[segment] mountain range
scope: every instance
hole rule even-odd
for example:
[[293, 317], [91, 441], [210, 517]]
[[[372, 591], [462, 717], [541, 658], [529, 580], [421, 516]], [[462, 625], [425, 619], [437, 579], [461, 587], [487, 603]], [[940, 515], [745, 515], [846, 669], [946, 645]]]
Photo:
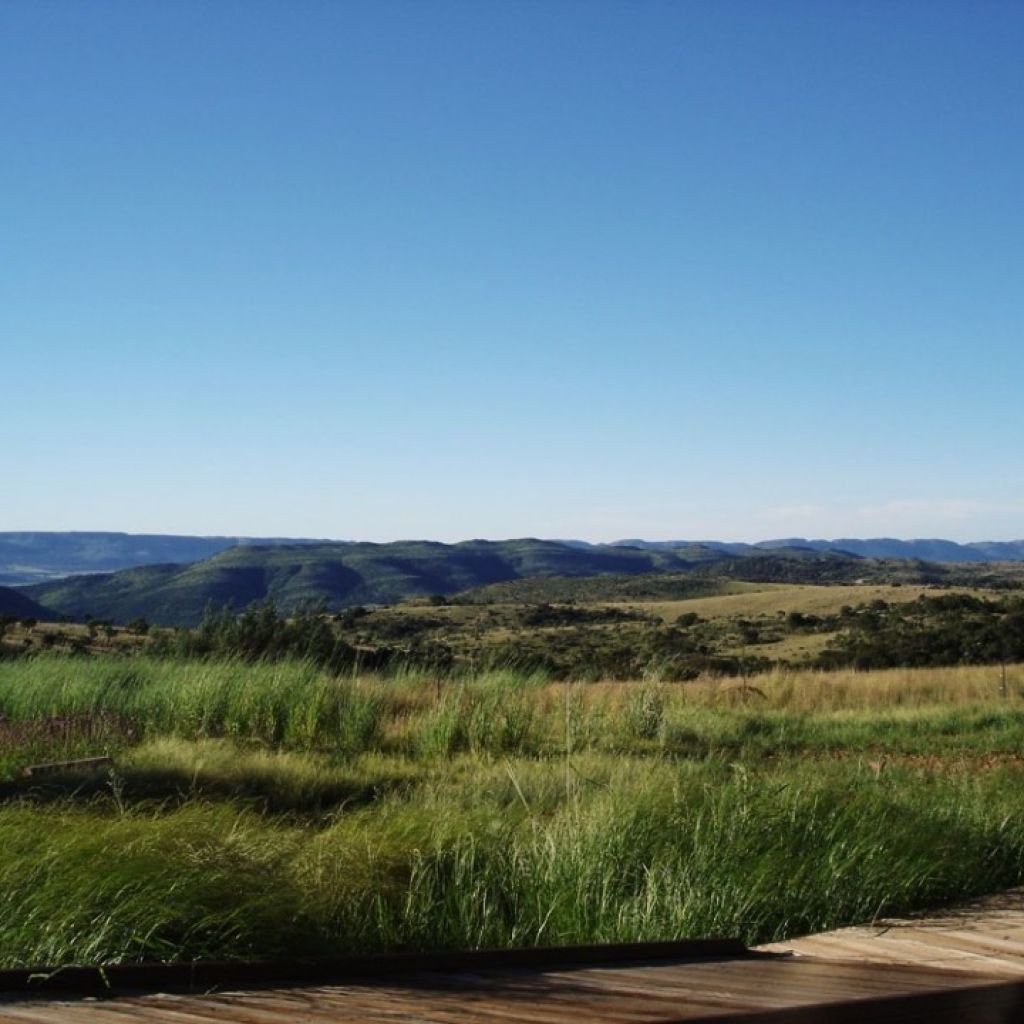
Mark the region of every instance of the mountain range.
[[[107, 532], [0, 532], [0, 587], [46, 582], [81, 573], [107, 573], [141, 566], [194, 563], [238, 546], [325, 545], [346, 542], [311, 539], [255, 538], [221, 536], [203, 537], [180, 535], [143, 535]], [[958, 543], [941, 539], [901, 540], [891, 538], [818, 540], [787, 538], [749, 544], [718, 541], [650, 541], [631, 539], [596, 545], [582, 540], [564, 540], [547, 542], [582, 550], [604, 550], [623, 547], [637, 550], [669, 552], [691, 551], [720, 552], [733, 555], [760, 550], [795, 549], [845, 552], [871, 558], [912, 558], [943, 562], [1024, 561], [1024, 541]], [[362, 545], [376, 549], [384, 545]]]
[[385, 604], [416, 596], [451, 594], [488, 584], [533, 577], [685, 571], [704, 562], [729, 556], [706, 549], [651, 551], [622, 547], [575, 547], [550, 541], [526, 539], [497, 542], [478, 540], [449, 545], [434, 542], [350, 543], [233, 546], [199, 562], [136, 567], [109, 574], [80, 575], [19, 588], [19, 592], [49, 609], [78, 620], [90, 616], [122, 621], [141, 616], [154, 623], [190, 625], [199, 621], [207, 605], [241, 608], [259, 600], [272, 599], [283, 609], [292, 609], [304, 602], [324, 601], [331, 609], [361, 604]]
[[249, 545], [323, 543], [319, 541], [296, 539], [225, 537], [205, 537], [181, 535], [148, 535], [111, 532], [0, 532], [0, 585], [5, 586], [41, 582], [81, 573], [109, 572], [146, 565], [172, 563], [182, 564], [200, 561], [231, 547]]
[[894, 558], [956, 563], [1002, 561], [1024, 561], [1024, 540], [1002, 542], [988, 541], [962, 543], [941, 539], [923, 539], [903, 540], [892, 538], [857, 539], [843, 538], [833, 540], [796, 538], [764, 540], [753, 544], [715, 541], [666, 541], [622, 540], [613, 542], [617, 545], [652, 550], [672, 550], [680, 546], [696, 544], [734, 554], [759, 550], [801, 549], [847, 553], [867, 558]]
[[[257, 601], [270, 599], [289, 612], [304, 603], [321, 602], [332, 611], [361, 604], [387, 604], [414, 597], [454, 594], [516, 581], [652, 574], [674, 574], [782, 582], [852, 582], [858, 580], [936, 582], [949, 579], [951, 568], [917, 558], [877, 558], [855, 551], [820, 548], [817, 542], [768, 542], [763, 545], [630, 541], [612, 545], [530, 539], [502, 541], [472, 540], [451, 545], [421, 540], [377, 544], [357, 542], [233, 543], [200, 560], [136, 566], [114, 572], [89, 572], [11, 588], [0, 587], [0, 614], [39, 618], [66, 616], [79, 621], [91, 617], [123, 623], [139, 617], [160, 625], [194, 625], [209, 607], [242, 609]], [[162, 552], [194, 553], [203, 549], [194, 538], [162, 538]], [[125, 557], [153, 549], [127, 537]], [[932, 553], [937, 542], [892, 542]], [[103, 550], [95, 535], [89, 535], [89, 551]], [[214, 544], [229, 542], [227, 538], [199, 539]], [[106, 558], [117, 544], [109, 540]]]

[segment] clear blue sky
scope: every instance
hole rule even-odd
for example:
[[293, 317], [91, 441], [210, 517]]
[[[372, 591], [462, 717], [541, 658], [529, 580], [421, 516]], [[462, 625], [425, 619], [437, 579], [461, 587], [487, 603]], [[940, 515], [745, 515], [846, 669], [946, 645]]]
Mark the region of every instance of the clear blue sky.
[[944, 536], [967, 539], [1024, 537], [1024, 3], [970, 0], [695, 2], [306, 2], [2, 0], [0, 21], [0, 529], [82, 529], [353, 538], [586, 537]]

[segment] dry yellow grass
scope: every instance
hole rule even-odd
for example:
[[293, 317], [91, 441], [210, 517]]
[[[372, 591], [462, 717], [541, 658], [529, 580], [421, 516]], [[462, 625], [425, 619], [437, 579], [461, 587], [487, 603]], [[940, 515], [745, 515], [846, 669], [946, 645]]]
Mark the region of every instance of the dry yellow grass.
[[[837, 586], [772, 584], [751, 585], [752, 589], [729, 594], [662, 602], [619, 602], [612, 606], [635, 608], [658, 616], [668, 623], [684, 613], [692, 612], [709, 619], [728, 617], [751, 617], [797, 611], [809, 614], [834, 614], [846, 605], [854, 605], [880, 599], [892, 603], [913, 601], [922, 596], [934, 595], [936, 591], [920, 586], [864, 585]], [[967, 588], [951, 588], [947, 593], [968, 593], [984, 595], [988, 592]]]
[[86, 625], [80, 623], [40, 622], [27, 626], [15, 621], [0, 632], [0, 653], [21, 654], [46, 650], [65, 652], [76, 650], [82, 653], [96, 654], [117, 653], [133, 654], [143, 650], [149, 641], [147, 636], [132, 632], [121, 626], [112, 626], [109, 631], [99, 628], [90, 631]]
[[[878, 670], [863, 672], [844, 670], [825, 672], [780, 670], [755, 677], [748, 682], [759, 691], [757, 706], [804, 713], [971, 704], [999, 701], [1018, 696], [1024, 689], [1024, 665], [1010, 665], [1005, 669], [1005, 693], [1002, 666], [987, 665], [940, 668]], [[729, 705], [743, 699], [743, 682], [732, 679], [702, 679], [686, 685], [686, 701], [703, 706]]]
[[[542, 717], [559, 714], [568, 701], [583, 707], [603, 706], [609, 713], [635, 700], [640, 687], [659, 695], [666, 706], [684, 705], [696, 708], [724, 708], [744, 706], [754, 709], [786, 711], [803, 714], [874, 710], [909, 710], [928, 707], [991, 704], [1005, 705], [1007, 700], [1019, 701], [1024, 692], [1024, 665], [1006, 665], [1004, 691], [1003, 668], [997, 665], [865, 671], [839, 670], [826, 672], [807, 670], [777, 670], [748, 678], [704, 677], [688, 682], [660, 682], [656, 680], [552, 683], [523, 691], [523, 696]], [[403, 714], [421, 714], [438, 699], [434, 691], [422, 687], [406, 696]]]
[[777, 661], [793, 664], [806, 664], [827, 648], [837, 635], [836, 633], [819, 633], [815, 634], [796, 634], [784, 636], [779, 640], [770, 643], [724, 646], [721, 650], [722, 655], [760, 656], [767, 657]]

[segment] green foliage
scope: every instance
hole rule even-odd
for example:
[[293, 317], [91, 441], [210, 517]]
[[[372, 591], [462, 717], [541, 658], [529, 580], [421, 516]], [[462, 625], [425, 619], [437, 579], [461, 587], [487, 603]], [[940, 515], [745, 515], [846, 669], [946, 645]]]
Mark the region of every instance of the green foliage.
[[1024, 660], [1024, 598], [1015, 595], [992, 600], [965, 594], [946, 594], [933, 597], [924, 597], [907, 604], [891, 605], [881, 601], [849, 611], [843, 618], [844, 631], [819, 660], [822, 667], [851, 666], [862, 669], [902, 666], [932, 666], [993, 663]]
[[201, 623], [196, 630], [179, 630], [172, 634], [163, 634], [151, 650], [155, 654], [172, 654], [179, 657], [197, 657], [238, 658], [248, 662], [280, 660], [286, 658], [305, 660], [336, 672], [352, 668], [356, 662], [356, 652], [333, 631], [322, 607], [301, 607], [290, 618], [279, 615], [275, 603], [270, 600], [248, 606], [240, 615], [226, 607], [218, 613], [209, 605]]

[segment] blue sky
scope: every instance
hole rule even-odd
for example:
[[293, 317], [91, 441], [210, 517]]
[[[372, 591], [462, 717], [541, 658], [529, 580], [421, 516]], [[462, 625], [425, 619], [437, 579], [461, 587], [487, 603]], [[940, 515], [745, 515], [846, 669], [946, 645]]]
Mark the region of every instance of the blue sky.
[[76, 2], [0, 1], [0, 461], [0, 529], [82, 529], [352, 538], [587, 537], [945, 536], [964, 539], [1024, 537], [1021, 385], [1024, 375], [1024, 5], [1017, 2], [464, 2]]

